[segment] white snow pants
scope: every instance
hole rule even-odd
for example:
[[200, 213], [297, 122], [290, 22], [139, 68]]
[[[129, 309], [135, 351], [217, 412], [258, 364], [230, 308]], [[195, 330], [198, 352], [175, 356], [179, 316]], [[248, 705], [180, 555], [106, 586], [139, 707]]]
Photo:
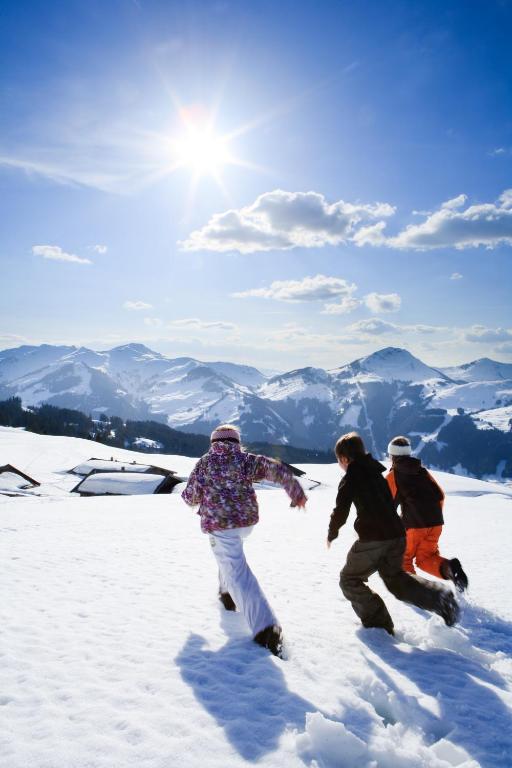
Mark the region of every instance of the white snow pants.
[[276, 625], [278, 622], [256, 578], [247, 563], [243, 549], [243, 540], [251, 533], [254, 526], [232, 529], [228, 529], [209, 534], [211, 546], [219, 567], [219, 579], [221, 592], [229, 592], [239, 610], [244, 616], [251, 630], [253, 637], [268, 626]]

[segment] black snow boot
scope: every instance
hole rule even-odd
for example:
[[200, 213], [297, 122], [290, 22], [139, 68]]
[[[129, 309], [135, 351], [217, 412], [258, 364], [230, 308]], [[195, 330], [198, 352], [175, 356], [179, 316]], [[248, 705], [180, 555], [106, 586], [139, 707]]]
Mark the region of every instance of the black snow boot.
[[282, 631], [280, 627], [275, 625], [270, 625], [255, 635], [254, 641], [261, 646], [268, 649], [271, 653], [279, 658], [283, 658], [283, 642]]
[[229, 592], [219, 592], [219, 599], [222, 604], [227, 611], [236, 611], [236, 605], [231, 596]]
[[453, 582], [457, 590], [462, 593], [468, 588], [468, 578], [462, 567], [459, 559], [453, 558], [453, 559], [444, 561], [441, 566], [441, 574], [444, 578]]
[[446, 625], [450, 627], [456, 624], [460, 616], [460, 608], [451, 591], [442, 591], [439, 596], [438, 606], [434, 609], [437, 614], [442, 617]]

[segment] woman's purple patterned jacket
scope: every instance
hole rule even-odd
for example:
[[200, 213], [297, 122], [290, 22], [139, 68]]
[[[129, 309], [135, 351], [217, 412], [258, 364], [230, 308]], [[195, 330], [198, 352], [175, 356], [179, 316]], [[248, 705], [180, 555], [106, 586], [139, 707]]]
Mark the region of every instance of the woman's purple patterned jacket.
[[265, 456], [253, 454], [243, 451], [238, 443], [222, 441], [213, 443], [207, 454], [200, 458], [190, 476], [186, 487], [181, 496], [191, 506], [199, 504], [202, 531], [208, 533], [230, 528], [237, 528], [253, 525], [258, 522], [258, 505], [255, 492], [251, 484], [255, 481], [265, 479], [282, 485], [294, 503], [301, 500], [305, 495], [301, 486], [287, 466]]

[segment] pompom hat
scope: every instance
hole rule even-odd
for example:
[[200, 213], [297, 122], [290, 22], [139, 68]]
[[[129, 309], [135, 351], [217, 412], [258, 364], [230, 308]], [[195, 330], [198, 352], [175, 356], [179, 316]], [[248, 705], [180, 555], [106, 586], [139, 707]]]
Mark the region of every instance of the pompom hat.
[[233, 426], [229, 425], [221, 425], [214, 430], [211, 434], [211, 442], [222, 440], [229, 440], [233, 441], [240, 442], [240, 434], [237, 428]]
[[410, 442], [407, 437], [400, 436], [394, 438], [390, 442], [387, 449], [388, 455], [393, 456], [410, 456], [412, 451]]

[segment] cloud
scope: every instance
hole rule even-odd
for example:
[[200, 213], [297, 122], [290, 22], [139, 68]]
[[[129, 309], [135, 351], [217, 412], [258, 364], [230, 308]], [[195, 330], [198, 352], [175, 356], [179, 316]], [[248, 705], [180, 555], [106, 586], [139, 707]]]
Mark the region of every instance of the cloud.
[[396, 332], [402, 330], [400, 326], [383, 321], [377, 318], [369, 318], [367, 319], [363, 319], [348, 326], [346, 330], [352, 333], [362, 333], [366, 335], [379, 335]]
[[278, 350], [289, 351], [291, 347], [309, 348], [310, 347], [316, 350], [324, 348], [338, 347], [348, 342], [341, 335], [325, 334], [315, 333], [305, 328], [294, 323], [291, 323], [286, 325], [278, 330], [271, 332], [265, 341], [266, 345]]
[[339, 303], [331, 303], [325, 304], [321, 314], [335, 315], [348, 314], [358, 308], [361, 304], [361, 300], [351, 296], [347, 296], [342, 298]]
[[[327, 301], [321, 313], [326, 314], [348, 314], [360, 306], [361, 301], [352, 295], [357, 289], [357, 285], [340, 278], [327, 276], [319, 274], [312, 277], [306, 277], [299, 281], [292, 280], [284, 281], [274, 281], [269, 287], [253, 289], [232, 294], [236, 298], [242, 298], [255, 297], [287, 302], [308, 302]], [[335, 303], [330, 303], [329, 299], [340, 299]]]
[[397, 293], [387, 294], [379, 294], [375, 292], [367, 294], [364, 298], [364, 301], [367, 307], [374, 313], [386, 313], [399, 311], [401, 304], [401, 298]]
[[498, 328], [490, 328], [479, 325], [474, 325], [472, 328], [465, 332], [464, 337], [466, 341], [475, 342], [489, 342], [493, 343], [500, 342], [507, 342], [512, 341], [512, 329]]
[[106, 253], [108, 251], [108, 247], [105, 245], [98, 244], [98, 245], [91, 246], [92, 250], [97, 253], [102, 255]]
[[217, 321], [203, 321], [197, 318], [186, 318], [184, 319], [176, 320], [169, 322], [169, 327], [176, 328], [187, 328], [203, 330], [238, 331], [238, 325], [229, 322]]
[[319, 274], [313, 277], [306, 277], [301, 280], [274, 281], [269, 287], [265, 288], [252, 289], [232, 294], [232, 296], [238, 298], [257, 297], [289, 302], [312, 301], [324, 301], [338, 297], [350, 296], [358, 287], [354, 284], [349, 283], [343, 279]]
[[489, 156], [496, 157], [508, 154], [508, 150], [503, 147], [497, 147], [489, 152]]
[[361, 334], [369, 336], [378, 336], [386, 334], [394, 334], [401, 335], [408, 333], [425, 335], [443, 332], [451, 329], [441, 326], [433, 326], [422, 324], [398, 324], [385, 321], [378, 318], [367, 318], [358, 321], [346, 327], [347, 333]]
[[6, 346], [10, 348], [22, 344], [27, 343], [27, 338], [25, 337], [14, 334], [6, 333], [0, 331], [0, 343], [2, 350]]
[[458, 280], [463, 279], [463, 275], [461, 273], [455, 272], [450, 276], [450, 280]]
[[367, 205], [348, 203], [341, 200], [329, 205], [323, 195], [315, 192], [287, 192], [280, 189], [260, 195], [252, 205], [214, 215], [204, 227], [191, 233], [187, 240], [180, 243], [182, 249], [190, 251], [204, 250], [218, 252], [237, 251], [241, 253], [251, 253], [259, 251], [284, 250], [299, 247], [309, 248], [340, 244], [352, 238], [359, 223], [393, 215], [396, 209], [387, 203], [376, 203]]
[[462, 195], [443, 204], [440, 209], [429, 215], [424, 222], [417, 225], [409, 225], [395, 237], [387, 238], [384, 243], [391, 247], [401, 249], [427, 250], [438, 248], [452, 248], [461, 249], [482, 246], [493, 248], [501, 244], [512, 244], [512, 189], [504, 192], [496, 202], [472, 205], [463, 210], [459, 210], [466, 202], [466, 196]]
[[31, 248], [34, 255], [41, 256], [46, 259], [67, 262], [83, 264], [93, 264], [89, 259], [80, 257], [70, 253], [63, 251], [61, 247], [50, 245], [36, 245]]
[[143, 322], [146, 326], [154, 328], [159, 328], [163, 326], [163, 322], [161, 319], [153, 317], [145, 317]]
[[370, 226], [362, 227], [356, 231], [352, 239], [355, 244], [360, 247], [365, 245], [378, 246], [385, 245], [387, 240], [384, 231], [386, 227], [386, 222], [381, 221]]
[[448, 200], [441, 204], [441, 209], [447, 209], [451, 210], [461, 208], [467, 201], [467, 195], [461, 194], [456, 197]]
[[139, 311], [151, 309], [152, 305], [146, 302], [138, 300], [134, 301], [128, 300], [124, 302], [123, 307], [124, 308], [131, 311]]

